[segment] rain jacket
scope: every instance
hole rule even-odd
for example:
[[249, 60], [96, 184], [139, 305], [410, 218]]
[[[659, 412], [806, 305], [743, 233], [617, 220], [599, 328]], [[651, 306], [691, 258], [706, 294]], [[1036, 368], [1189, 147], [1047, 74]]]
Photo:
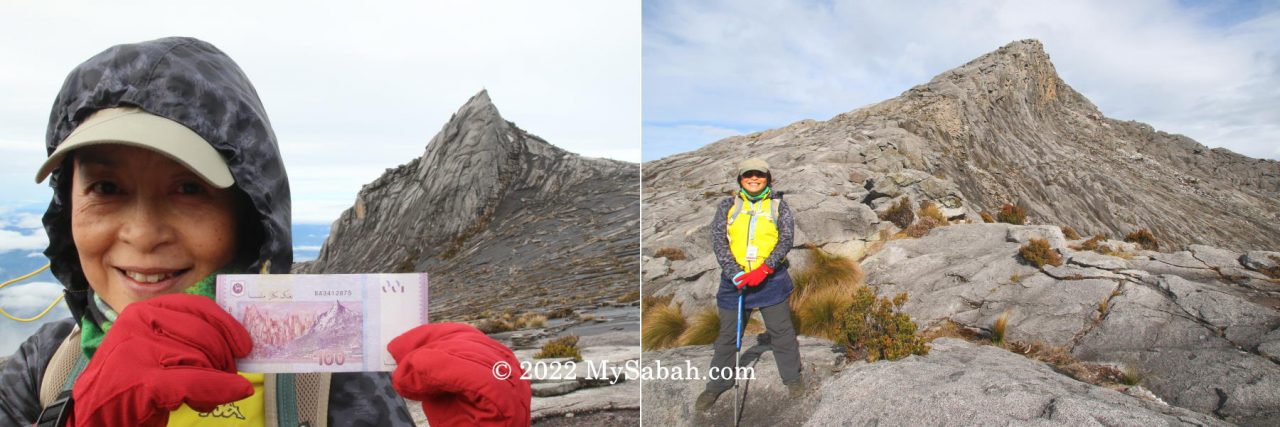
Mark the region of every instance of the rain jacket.
[[[255, 90], [243, 72], [227, 55], [208, 43], [196, 39], [175, 37], [115, 46], [89, 59], [71, 71], [54, 103], [46, 135], [46, 148], [49, 154], [90, 114], [100, 109], [130, 105], [184, 124], [211, 144], [225, 159], [238, 187], [253, 209], [241, 216], [241, 239], [250, 243], [237, 249], [237, 265], [248, 265], [244, 272], [255, 272], [288, 273], [292, 265], [291, 203], [288, 179], [270, 122]], [[50, 242], [44, 254], [50, 259], [52, 272], [65, 288], [65, 300], [73, 317], [47, 324], [20, 346], [0, 371], [0, 426], [32, 426], [42, 409], [39, 400], [40, 383], [54, 351], [91, 309], [92, 292], [81, 270], [70, 227], [70, 177], [70, 155], [49, 178], [55, 193], [42, 220]], [[329, 392], [328, 421], [330, 425], [414, 425], [402, 398], [396, 394], [386, 373], [333, 373]]]

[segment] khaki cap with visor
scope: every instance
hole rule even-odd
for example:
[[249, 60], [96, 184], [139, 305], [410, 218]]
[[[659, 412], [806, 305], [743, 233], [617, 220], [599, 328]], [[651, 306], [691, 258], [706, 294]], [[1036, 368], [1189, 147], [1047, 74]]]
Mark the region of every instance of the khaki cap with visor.
[[40, 183], [58, 166], [66, 155], [74, 149], [101, 144], [122, 144], [156, 151], [183, 165], [217, 188], [228, 188], [235, 183], [226, 162], [210, 143], [189, 128], [173, 120], [152, 114], [135, 107], [116, 107], [99, 110], [93, 113], [62, 142], [38, 170], [35, 182]]
[[739, 177], [750, 171], [758, 171], [766, 174], [770, 173], [768, 164], [760, 158], [750, 158], [741, 162], [738, 167], [738, 175]]

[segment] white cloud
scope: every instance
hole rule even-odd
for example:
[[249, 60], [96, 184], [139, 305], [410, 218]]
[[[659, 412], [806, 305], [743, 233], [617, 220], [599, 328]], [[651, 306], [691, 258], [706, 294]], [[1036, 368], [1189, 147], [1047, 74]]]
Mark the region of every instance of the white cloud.
[[42, 250], [48, 246], [48, 238], [42, 230], [26, 234], [19, 232], [8, 230], [0, 230], [0, 253], [4, 253], [9, 251], [22, 250], [26, 251], [37, 250]]
[[9, 219], [9, 223], [14, 227], [26, 230], [39, 230], [43, 229], [42, 214], [40, 214], [29, 212], [14, 212]]
[[657, 122], [739, 123], [750, 130], [778, 127], [804, 118], [823, 119], [892, 96], [1016, 39], [1041, 39], [1064, 80], [1093, 100], [1106, 115], [1119, 119], [1144, 121], [1163, 131], [1186, 134], [1209, 146], [1224, 146], [1252, 157], [1274, 155], [1275, 141], [1280, 139], [1280, 93], [1274, 90], [1280, 83], [1280, 14], [1274, 10], [1239, 22], [1221, 21], [1221, 11], [1207, 7], [1189, 10], [1172, 1], [1154, 0], [1117, 3], [1099, 0], [1071, 2], [1029, 1], [947, 2], [905, 1], [891, 3], [847, 2], [788, 3], [725, 0], [709, 2], [647, 2], [645, 8], [644, 84], [645, 158], [694, 149], [697, 145], [652, 155], [653, 137], [666, 136], [649, 131]]
[[322, 247], [318, 245], [303, 245], [301, 246], [294, 246], [293, 251], [319, 251]]
[[26, 255], [26, 257], [31, 258], [35, 258], [42, 257], [46, 256], [41, 252], [31, 252]]
[[63, 287], [59, 283], [47, 282], [28, 282], [11, 285], [0, 291], [0, 308], [18, 317], [26, 317], [34, 315], [48, 306], [62, 294]]
[[[43, 141], [49, 106], [67, 73], [79, 63], [111, 45], [174, 35], [189, 35], [209, 41], [232, 56], [252, 79], [271, 117], [294, 188], [293, 200], [304, 208], [324, 206], [322, 210], [295, 211], [295, 219], [328, 223], [337, 218], [336, 199], [349, 206], [357, 190], [387, 169], [420, 156], [427, 142], [468, 98], [486, 87], [505, 118], [567, 150], [594, 156], [619, 156], [628, 161], [640, 160], [640, 2], [544, 1], [405, 2], [366, 7], [343, 1], [308, 2], [305, 7], [284, 3], [232, 1], [182, 5], [157, 1], [129, 8], [86, 1], [73, 5], [7, 2], [0, 5], [0, 38], [24, 42], [0, 44], [0, 130], [0, 185], [6, 190], [0, 201], [48, 202], [49, 189], [31, 182], [36, 168], [44, 160]], [[103, 22], [127, 22], [131, 25], [99, 25]]]

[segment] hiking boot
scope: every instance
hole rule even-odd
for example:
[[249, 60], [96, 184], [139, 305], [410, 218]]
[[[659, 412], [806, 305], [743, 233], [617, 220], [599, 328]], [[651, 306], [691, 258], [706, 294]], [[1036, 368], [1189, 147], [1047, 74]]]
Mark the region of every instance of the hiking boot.
[[795, 380], [784, 384], [787, 388], [789, 397], [794, 399], [802, 396], [806, 393], [806, 388], [803, 379], [797, 379]]
[[721, 394], [722, 394], [727, 390], [704, 390], [697, 398], [695, 404], [695, 409], [699, 411], [708, 411], [713, 405]]

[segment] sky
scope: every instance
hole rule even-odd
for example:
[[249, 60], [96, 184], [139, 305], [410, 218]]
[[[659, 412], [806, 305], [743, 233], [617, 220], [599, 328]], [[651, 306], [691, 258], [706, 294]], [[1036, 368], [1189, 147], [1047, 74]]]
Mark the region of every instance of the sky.
[[[214, 44], [237, 62], [255, 86], [272, 122], [291, 182], [296, 256], [313, 257], [328, 225], [353, 203], [358, 190], [387, 170], [422, 156], [427, 143], [469, 98], [485, 88], [504, 118], [570, 152], [633, 162], [640, 162], [640, 3], [636, 1], [538, 1], [454, 1], [357, 3], [348, 1], [225, 1], [185, 4], [157, 1], [118, 1], [0, 2], [0, 189], [0, 281], [13, 278], [47, 262], [40, 254], [48, 244], [38, 219], [52, 195], [46, 184], [34, 184], [35, 170], [45, 160], [44, 138], [51, 105], [68, 72], [78, 64], [113, 45], [181, 35], [199, 38]], [[48, 273], [0, 291], [0, 308], [19, 316], [32, 316], [56, 298], [61, 288]], [[43, 322], [18, 323], [0, 317], [0, 356], [9, 354]], [[66, 308], [59, 308], [43, 320], [67, 317]]]
[[278, 138], [292, 186], [295, 222], [329, 224], [352, 203], [360, 187], [392, 168], [421, 156], [427, 143], [459, 107], [484, 88], [505, 118], [562, 148], [579, 154], [636, 162], [640, 160], [640, 6], [638, 1], [446, 1], [387, 3], [383, 6], [354, 6], [350, 1], [220, 1], [178, 6], [176, 2], [5, 2], [0, 5], [0, 148], [0, 207], [45, 206], [51, 191], [33, 182], [34, 172], [46, 156], [43, 141], [52, 102], [70, 69], [112, 45], [178, 35], [198, 37], [220, 47], [242, 67], [259, 92]]
[[1223, 147], [1254, 158], [1280, 159], [1280, 1], [1171, 1], [1163, 0], [1103, 1], [812, 1], [716, 0], [697, 2], [646, 0], [643, 4], [643, 160], [648, 161], [691, 150], [729, 136], [781, 127], [801, 119], [824, 119], [899, 95], [911, 87], [1017, 39], [1040, 39], [1063, 81], [1090, 99], [1108, 118], [1143, 121], [1159, 130], [1186, 135], [1209, 147]]

